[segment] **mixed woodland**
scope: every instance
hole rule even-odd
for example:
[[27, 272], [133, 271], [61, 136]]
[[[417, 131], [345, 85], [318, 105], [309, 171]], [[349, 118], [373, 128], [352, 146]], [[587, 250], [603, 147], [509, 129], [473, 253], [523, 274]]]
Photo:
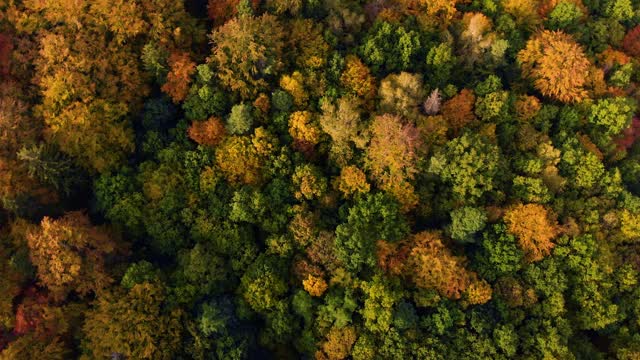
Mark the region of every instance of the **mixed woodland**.
[[640, 140], [640, 0], [209, 0], [0, 0], [0, 360], [274, 359], [545, 359], [640, 360]]

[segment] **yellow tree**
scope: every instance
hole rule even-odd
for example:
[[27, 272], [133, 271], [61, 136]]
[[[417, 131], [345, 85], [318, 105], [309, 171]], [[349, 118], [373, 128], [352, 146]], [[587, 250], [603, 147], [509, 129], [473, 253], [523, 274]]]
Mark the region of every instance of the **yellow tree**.
[[525, 48], [519, 52], [517, 58], [521, 66], [523, 75], [533, 80], [535, 87], [544, 95], [566, 103], [577, 102], [582, 100], [588, 95], [585, 89], [586, 79], [590, 63], [581, 46], [569, 35], [560, 31], [552, 31], [544, 30], [533, 37], [528, 41]]
[[233, 19], [214, 31], [211, 35], [214, 47], [211, 59], [217, 66], [217, 74], [221, 83], [233, 91], [237, 91], [245, 99], [256, 96], [259, 92], [268, 90], [267, 78], [272, 77], [277, 77], [284, 66], [282, 59], [284, 47], [284, 30], [277, 18], [269, 14], [265, 14], [260, 17], [245, 16]]
[[227, 181], [233, 184], [249, 184], [253, 185], [257, 184], [261, 181], [262, 163], [262, 159], [251, 142], [250, 138], [246, 136], [232, 136], [226, 138], [218, 147], [216, 153], [216, 163], [224, 175]]
[[503, 5], [505, 12], [513, 16], [515, 20], [518, 24], [525, 24], [532, 27], [540, 23], [541, 19], [538, 11], [540, 4], [540, 0], [507, 0], [503, 2]]
[[294, 139], [316, 145], [320, 141], [321, 131], [317, 123], [316, 116], [312, 113], [308, 111], [299, 111], [291, 114], [289, 121], [289, 133]]
[[339, 191], [342, 192], [345, 197], [350, 197], [356, 194], [362, 194], [370, 192], [370, 186], [363, 171], [356, 166], [350, 165], [341, 169], [340, 175], [336, 182], [336, 186]]
[[531, 262], [538, 261], [549, 255], [554, 245], [552, 241], [558, 233], [558, 228], [555, 220], [545, 207], [539, 204], [520, 204], [511, 208], [505, 213], [504, 218], [508, 231], [515, 236], [518, 240], [519, 245], [525, 253], [525, 258]]
[[382, 188], [394, 195], [402, 204], [404, 210], [408, 210], [417, 204], [417, 198], [409, 181], [413, 179], [417, 169], [416, 165], [417, 159], [417, 148], [420, 144], [418, 131], [412, 124], [403, 124], [401, 117], [388, 114], [376, 117], [373, 121], [370, 128], [371, 134], [371, 141], [367, 150], [367, 165], [373, 177], [378, 180]]
[[303, 280], [303, 287], [311, 296], [318, 297], [322, 296], [325, 291], [327, 290], [328, 286], [326, 282], [323, 278], [319, 276], [315, 276], [311, 274], [308, 274], [307, 279]]
[[72, 291], [82, 295], [102, 290], [113, 281], [107, 271], [105, 264], [106, 257], [115, 253], [119, 250], [116, 243], [108, 233], [103, 229], [93, 226], [86, 215], [80, 212], [70, 212], [61, 218], [55, 220], [45, 216], [38, 229], [27, 234], [27, 241], [30, 251], [30, 258], [37, 270], [37, 276], [40, 284], [48, 288], [54, 299], [61, 301]]
[[347, 55], [346, 60], [345, 69], [342, 74], [340, 80], [344, 87], [351, 93], [355, 95], [366, 103], [369, 104], [376, 97], [376, 87], [375, 78], [370, 73], [368, 68], [359, 58], [354, 55]]
[[356, 341], [357, 337], [357, 333], [354, 327], [350, 326], [340, 328], [338, 327], [332, 327], [328, 334], [326, 336], [326, 340], [321, 347], [322, 351], [318, 350], [316, 354], [316, 359], [342, 360], [347, 358], [351, 352], [353, 345]]

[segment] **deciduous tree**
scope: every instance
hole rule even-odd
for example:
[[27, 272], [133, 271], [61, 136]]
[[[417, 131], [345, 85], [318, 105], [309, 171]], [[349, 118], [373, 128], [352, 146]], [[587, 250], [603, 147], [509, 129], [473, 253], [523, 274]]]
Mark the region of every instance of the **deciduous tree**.
[[397, 74], [391, 74], [381, 81], [378, 93], [380, 98], [379, 107], [381, 112], [399, 115], [409, 120], [415, 121], [419, 115], [420, 109], [420, 105], [425, 97], [421, 75], [404, 72]]
[[194, 121], [188, 129], [188, 136], [197, 143], [201, 145], [213, 147], [219, 144], [223, 140], [226, 131], [224, 125], [221, 120], [215, 117], [211, 117], [207, 120], [203, 121]]
[[371, 75], [367, 66], [355, 55], [350, 55], [346, 57], [345, 64], [345, 68], [340, 78], [340, 80], [344, 87], [353, 94], [367, 102], [374, 99], [376, 92], [376, 87], [375, 78]]
[[174, 103], [178, 103], [184, 100], [188, 94], [191, 81], [191, 76], [196, 72], [196, 64], [191, 59], [189, 54], [185, 52], [174, 52], [169, 55], [168, 62], [170, 69], [167, 75], [167, 80], [161, 89], [172, 98]]
[[216, 64], [218, 70], [216, 73], [221, 83], [233, 91], [237, 91], [245, 99], [253, 97], [259, 92], [268, 90], [268, 81], [277, 77], [283, 68], [282, 55], [284, 48], [284, 30], [277, 18], [269, 14], [265, 14], [259, 17], [247, 16], [232, 19], [214, 31], [211, 36], [214, 46], [211, 60]]
[[450, 186], [455, 199], [464, 203], [473, 204], [486, 193], [494, 189], [494, 177], [498, 169], [500, 156], [499, 149], [479, 135], [474, 135], [466, 133], [461, 136], [448, 142], [444, 149], [434, 155], [430, 160], [428, 171], [439, 176], [442, 181]]
[[538, 261], [549, 255], [554, 245], [552, 241], [558, 234], [557, 224], [545, 207], [538, 204], [519, 204], [508, 210], [504, 216], [504, 220], [507, 225], [508, 232], [517, 237], [520, 248], [525, 252], [525, 258], [531, 262]]
[[581, 46], [569, 35], [562, 32], [545, 30], [539, 33], [528, 41], [525, 48], [518, 53], [518, 60], [521, 64], [523, 75], [533, 80], [535, 87], [544, 95], [566, 103], [578, 102], [584, 99], [587, 95], [585, 87], [586, 83], [585, 75], [590, 65], [589, 61], [585, 55]]
[[55, 299], [62, 300], [72, 291], [82, 295], [102, 290], [113, 281], [105, 265], [106, 257], [113, 254], [118, 250], [116, 243], [105, 229], [92, 226], [87, 216], [79, 212], [71, 212], [56, 220], [46, 217], [42, 221], [38, 229], [28, 234], [27, 239], [30, 250], [30, 257], [37, 270], [38, 281], [43, 285], [47, 287]]
[[640, 24], [629, 31], [625, 36], [623, 42], [623, 46], [625, 50], [628, 54], [637, 58], [640, 58]]
[[181, 337], [183, 329], [180, 321], [182, 310], [167, 308], [166, 290], [161, 285], [147, 282], [135, 285], [127, 291], [116, 290], [112, 293], [106, 293], [98, 297], [95, 308], [87, 312], [83, 329], [85, 336], [83, 347], [84, 353], [81, 358], [86, 359], [118, 356], [127, 358], [148, 359], [172, 359], [180, 350]]

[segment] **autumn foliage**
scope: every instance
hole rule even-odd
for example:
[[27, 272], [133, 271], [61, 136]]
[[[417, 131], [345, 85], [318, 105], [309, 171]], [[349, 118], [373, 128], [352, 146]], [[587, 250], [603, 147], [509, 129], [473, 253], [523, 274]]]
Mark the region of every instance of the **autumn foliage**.
[[582, 101], [588, 95], [585, 88], [586, 82], [585, 75], [590, 65], [581, 46], [569, 35], [559, 31], [550, 31], [546, 30], [541, 32], [527, 42], [526, 47], [518, 53], [518, 60], [521, 64], [523, 75], [533, 80], [535, 87], [544, 95], [566, 103]]
[[543, 205], [536, 204], [520, 204], [507, 211], [504, 216], [504, 220], [508, 227], [508, 231], [517, 237], [519, 245], [525, 253], [527, 260], [532, 262], [540, 260], [549, 255], [554, 245], [552, 241], [558, 234], [558, 228], [556, 223], [552, 216]]
[[487, 283], [478, 279], [476, 274], [465, 269], [465, 259], [454, 255], [444, 244], [439, 234], [431, 232], [422, 232], [414, 235], [398, 247], [390, 247], [382, 242], [378, 244], [378, 256], [380, 265], [392, 274], [408, 276], [418, 288], [433, 289], [443, 296], [452, 299], [460, 299], [465, 293], [472, 303], [484, 303], [491, 299], [491, 289]]
[[220, 143], [225, 135], [225, 127], [221, 120], [215, 117], [212, 117], [205, 121], [196, 121], [192, 123], [188, 130], [188, 134], [190, 138], [200, 145], [213, 147]]
[[629, 31], [625, 36], [623, 42], [623, 47], [628, 54], [637, 58], [640, 58], [640, 25], [639, 25]]
[[277, 359], [356, 360], [411, 359], [640, 359], [640, 0], [0, 0], [0, 360]]
[[464, 127], [476, 119], [473, 109], [476, 98], [472, 90], [464, 89], [461, 92], [445, 102], [442, 107], [441, 112], [451, 128], [457, 133]]
[[162, 86], [162, 90], [170, 96], [175, 103], [183, 101], [187, 95], [192, 76], [195, 71], [196, 64], [191, 60], [188, 53], [172, 53], [169, 57], [168, 62], [171, 69], [167, 76], [167, 82]]
[[234, 18], [214, 31], [210, 36], [215, 46], [211, 59], [218, 67], [217, 75], [220, 81], [230, 90], [239, 92], [244, 99], [255, 95], [259, 92], [267, 89], [267, 83], [266, 78], [276, 76], [281, 70], [284, 64], [281, 59], [281, 55], [284, 48], [284, 30], [277, 19], [273, 15], [265, 14], [260, 17], [248, 17]]
[[83, 295], [102, 290], [113, 281], [107, 270], [105, 262], [108, 256], [118, 251], [116, 243], [105, 230], [92, 226], [86, 215], [78, 212], [72, 212], [57, 220], [46, 217], [42, 220], [39, 229], [28, 234], [27, 239], [31, 254], [31, 259], [37, 270], [39, 282], [50, 290], [53, 297], [58, 300], [63, 300], [72, 290]]
[[371, 75], [369, 70], [367, 67], [358, 57], [351, 55], [346, 58], [345, 70], [342, 74], [340, 79], [345, 88], [360, 97], [366, 100], [371, 100], [375, 95], [377, 90], [376, 87], [375, 78]]

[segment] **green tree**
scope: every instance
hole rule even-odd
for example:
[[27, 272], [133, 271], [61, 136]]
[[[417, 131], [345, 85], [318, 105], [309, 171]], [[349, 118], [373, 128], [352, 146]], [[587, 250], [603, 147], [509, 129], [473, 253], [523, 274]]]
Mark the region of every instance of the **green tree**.
[[252, 111], [252, 107], [249, 105], [243, 104], [233, 105], [231, 112], [227, 121], [226, 129], [230, 134], [239, 135], [245, 134], [251, 130], [254, 121]]
[[414, 65], [421, 51], [421, 41], [419, 33], [413, 30], [407, 30], [403, 26], [389, 23], [390, 22], [376, 22], [363, 39], [362, 44], [358, 50], [362, 58], [371, 68], [376, 73], [382, 72], [387, 73], [405, 70]]
[[623, 97], [598, 99], [590, 108], [589, 114], [587, 118], [590, 124], [596, 126], [597, 130], [609, 136], [613, 136], [618, 134], [630, 125], [632, 118], [637, 106], [634, 100]]
[[483, 209], [471, 207], [462, 207], [451, 212], [451, 223], [449, 230], [452, 239], [462, 242], [474, 242], [474, 235], [480, 231], [485, 227], [487, 219], [486, 213]]
[[289, 289], [285, 279], [286, 270], [284, 263], [280, 258], [266, 255], [261, 255], [249, 266], [243, 275], [240, 282], [240, 291], [244, 299], [252, 309], [258, 312], [263, 312], [273, 310]]
[[489, 142], [480, 135], [466, 133], [461, 136], [448, 142], [443, 149], [430, 158], [428, 171], [433, 174], [439, 176], [442, 182], [448, 185], [451, 189], [453, 198], [458, 201], [469, 204], [474, 204], [486, 193], [495, 189], [494, 179], [499, 167], [500, 154], [499, 148]]
[[384, 194], [368, 194], [355, 202], [353, 206], [349, 208], [345, 223], [338, 225], [336, 232], [335, 246], [337, 256], [345, 265], [347, 269], [355, 274], [363, 270], [372, 269], [376, 266], [376, 241], [381, 240], [393, 242], [402, 238], [408, 233], [408, 226], [400, 212], [399, 204]]

